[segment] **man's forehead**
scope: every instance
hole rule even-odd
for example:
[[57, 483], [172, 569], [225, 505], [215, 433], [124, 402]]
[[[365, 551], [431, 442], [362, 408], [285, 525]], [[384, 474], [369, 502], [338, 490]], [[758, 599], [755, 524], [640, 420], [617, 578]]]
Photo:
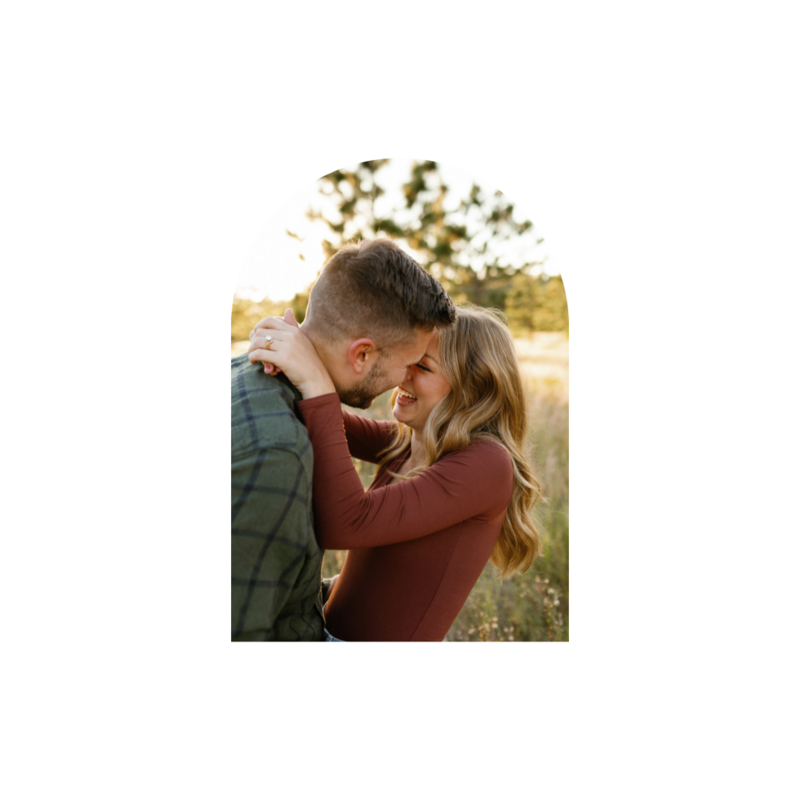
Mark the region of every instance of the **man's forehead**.
[[412, 340], [398, 350], [409, 363], [415, 363], [423, 357], [435, 332], [435, 329], [426, 330], [422, 329], [415, 330], [416, 338]]

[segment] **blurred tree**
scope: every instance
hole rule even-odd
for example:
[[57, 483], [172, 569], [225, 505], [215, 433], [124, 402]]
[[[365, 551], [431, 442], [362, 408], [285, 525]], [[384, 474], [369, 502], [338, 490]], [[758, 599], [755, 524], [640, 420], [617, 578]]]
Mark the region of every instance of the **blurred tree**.
[[346, 243], [353, 240], [377, 237], [381, 230], [394, 238], [398, 237], [398, 231], [393, 232], [391, 222], [381, 228], [382, 220], [376, 216], [375, 205], [378, 198], [385, 194], [385, 190], [377, 182], [376, 174], [390, 159], [382, 159], [359, 163], [354, 171], [337, 170], [321, 178], [319, 182], [320, 193], [335, 200], [338, 218], [330, 219], [320, 212], [310, 209], [306, 216], [311, 220], [322, 220], [330, 229], [331, 239], [324, 239], [322, 243], [326, 261]]
[[[411, 248], [421, 255], [420, 263], [442, 283], [454, 299], [468, 301], [478, 305], [505, 308], [505, 299], [513, 277], [543, 265], [545, 261], [531, 257], [534, 250], [544, 240], [533, 236], [533, 224], [529, 219], [518, 223], [514, 218], [514, 205], [506, 201], [499, 190], [489, 195], [474, 182], [467, 197], [461, 199], [455, 209], [447, 202], [448, 188], [444, 183], [436, 162], [426, 161], [413, 163], [409, 181], [403, 185], [406, 210], [410, 212], [410, 217], [401, 234]], [[527, 233], [527, 259], [513, 266], [507, 256], [502, 255], [504, 243], [518, 240]]]
[[508, 318], [510, 326], [515, 333], [524, 333], [536, 330], [545, 331], [560, 331], [569, 332], [569, 323], [567, 301], [561, 276], [534, 275], [516, 274], [511, 280], [512, 286], [506, 296], [505, 312]]
[[[337, 170], [320, 179], [320, 192], [335, 202], [335, 214], [310, 209], [308, 219], [324, 221], [330, 233], [323, 243], [326, 260], [348, 242], [385, 235], [403, 242], [425, 269], [438, 279], [454, 299], [505, 309], [509, 292], [524, 292], [520, 283], [514, 284], [515, 276], [531, 277], [530, 270], [544, 265], [544, 259], [534, 258], [534, 251], [543, 240], [535, 236], [531, 220], [517, 221], [514, 217], [514, 205], [506, 201], [500, 191], [488, 195], [474, 182], [467, 197], [455, 202], [447, 198], [449, 190], [443, 180], [436, 161], [413, 162], [408, 181], [402, 185], [402, 201], [399, 207], [379, 209], [378, 200], [387, 193], [380, 183], [380, 170], [390, 160], [384, 159], [359, 163], [354, 170]], [[515, 246], [526, 257], [512, 261], [508, 254]]]
[[[306, 291], [295, 294], [289, 304], [290, 307], [298, 324], [302, 323], [304, 320], [309, 298], [310, 286]], [[279, 313], [284, 314], [285, 308]]]
[[265, 316], [283, 315], [285, 309], [281, 304], [265, 299], [261, 301], [256, 301], [234, 296], [232, 308], [231, 323], [231, 342], [247, 340], [254, 325]]
[[283, 316], [287, 307], [291, 308], [298, 323], [303, 322], [308, 301], [309, 291], [296, 293], [290, 302], [274, 302], [266, 298], [260, 302], [235, 296], [233, 302], [231, 321], [231, 342], [247, 340], [254, 325], [265, 316]]

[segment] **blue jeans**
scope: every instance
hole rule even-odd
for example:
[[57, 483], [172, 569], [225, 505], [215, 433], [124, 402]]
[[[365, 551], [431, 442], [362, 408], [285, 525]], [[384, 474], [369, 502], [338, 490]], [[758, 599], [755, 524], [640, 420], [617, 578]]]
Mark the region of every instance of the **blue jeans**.
[[[326, 637], [325, 642], [343, 642], [344, 640], [339, 639], [335, 637], [328, 631], [325, 626], [324, 631]], [[323, 607], [323, 614], [327, 605], [327, 600]]]

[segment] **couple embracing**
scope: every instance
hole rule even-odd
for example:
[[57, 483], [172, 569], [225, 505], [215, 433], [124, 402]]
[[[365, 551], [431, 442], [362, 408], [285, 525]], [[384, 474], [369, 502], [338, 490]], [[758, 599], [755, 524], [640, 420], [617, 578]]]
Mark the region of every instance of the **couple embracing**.
[[[532, 513], [541, 488], [524, 451], [528, 420], [519, 366], [510, 332], [498, 316], [482, 308], [454, 305], [441, 286], [390, 239], [377, 239], [343, 247], [327, 262], [311, 290], [305, 321], [298, 327], [292, 316], [264, 318], [250, 334], [250, 352], [232, 360], [232, 640], [389, 641], [442, 641], [489, 559], [506, 575], [529, 568], [541, 545]], [[392, 388], [393, 422], [369, 420], [341, 407], [368, 408], [376, 397]], [[341, 573], [327, 582], [320, 579], [324, 549], [348, 551]], [[379, 465], [373, 484], [365, 492], [350, 456]]]

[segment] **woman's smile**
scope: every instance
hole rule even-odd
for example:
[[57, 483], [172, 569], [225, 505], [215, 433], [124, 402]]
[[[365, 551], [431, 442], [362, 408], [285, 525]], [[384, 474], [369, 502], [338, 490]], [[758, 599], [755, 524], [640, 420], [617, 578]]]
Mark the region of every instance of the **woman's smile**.
[[416, 430], [421, 431], [431, 412], [438, 403], [451, 389], [450, 384], [444, 376], [439, 362], [438, 335], [434, 333], [428, 345], [426, 352], [421, 360], [408, 368], [407, 380], [404, 385], [398, 386], [393, 410], [393, 414], [397, 420]]
[[416, 402], [417, 400], [416, 396], [405, 390], [400, 387], [398, 387], [399, 394], [396, 402], [398, 405], [407, 406], [412, 404]]

